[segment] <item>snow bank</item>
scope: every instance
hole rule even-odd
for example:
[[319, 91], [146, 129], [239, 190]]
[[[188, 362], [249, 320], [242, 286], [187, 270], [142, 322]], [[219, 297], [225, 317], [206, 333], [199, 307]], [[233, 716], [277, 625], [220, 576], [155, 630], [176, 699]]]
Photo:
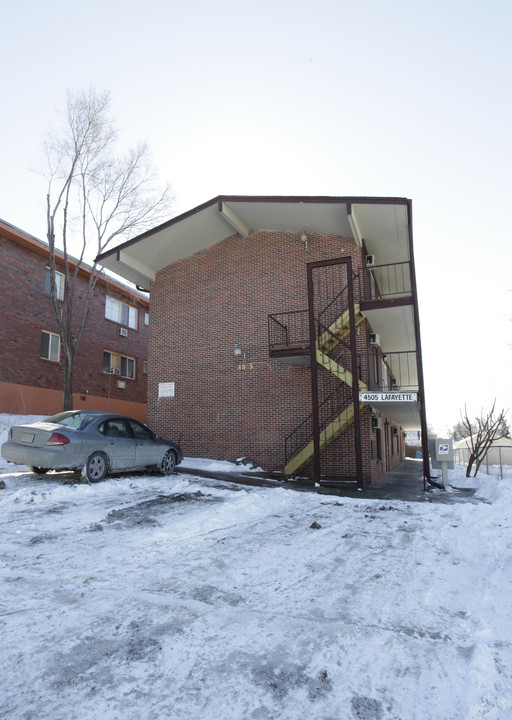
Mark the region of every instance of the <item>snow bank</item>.
[[227, 461], [221, 461], [202, 458], [191, 458], [185, 457], [180, 467], [185, 469], [189, 468], [211, 472], [245, 472], [263, 472], [262, 467], [257, 467], [252, 464], [239, 463]]
[[502, 498], [503, 493], [508, 494], [508, 490], [512, 473], [512, 467], [508, 466], [503, 466], [504, 477], [502, 481], [500, 478], [500, 470], [499, 466], [494, 466], [489, 468], [489, 473], [488, 475], [485, 468], [481, 468], [476, 477], [466, 477], [466, 466], [456, 465], [454, 469], [448, 471], [449, 486], [459, 489], [474, 489], [475, 493], [474, 497], [483, 501], [492, 503]]

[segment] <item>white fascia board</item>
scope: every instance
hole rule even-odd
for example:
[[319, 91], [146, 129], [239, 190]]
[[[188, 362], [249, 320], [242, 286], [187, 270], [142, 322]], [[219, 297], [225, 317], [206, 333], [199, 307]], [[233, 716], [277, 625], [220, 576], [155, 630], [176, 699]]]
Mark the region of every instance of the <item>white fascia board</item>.
[[351, 209], [347, 216], [353, 235], [355, 241], [358, 247], [362, 247], [362, 242], [363, 238], [355, 212], [354, 206], [352, 205]]
[[119, 261], [125, 265], [132, 269], [152, 282], [154, 282], [156, 274], [155, 270], [148, 265], [140, 261], [129, 255], [127, 251], [120, 250], [119, 255]]
[[248, 226], [244, 223], [227, 203], [223, 202], [220, 203], [219, 212], [231, 226], [241, 235], [246, 238], [247, 238], [249, 234], [249, 230]]

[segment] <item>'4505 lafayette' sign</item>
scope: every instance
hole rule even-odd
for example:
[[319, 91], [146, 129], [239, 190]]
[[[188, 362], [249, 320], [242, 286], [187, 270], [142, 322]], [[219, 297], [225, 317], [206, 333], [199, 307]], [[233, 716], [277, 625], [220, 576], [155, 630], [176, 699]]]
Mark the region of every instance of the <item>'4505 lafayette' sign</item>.
[[359, 398], [361, 402], [417, 402], [417, 392], [367, 392], [359, 392]]

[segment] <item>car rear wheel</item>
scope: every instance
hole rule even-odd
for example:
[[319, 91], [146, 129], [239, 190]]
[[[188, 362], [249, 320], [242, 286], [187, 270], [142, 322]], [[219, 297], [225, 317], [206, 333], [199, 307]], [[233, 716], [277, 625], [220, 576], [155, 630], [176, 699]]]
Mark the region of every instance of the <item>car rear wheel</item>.
[[40, 475], [45, 474], [47, 473], [49, 469], [35, 466], [28, 466], [29, 470], [34, 473]]
[[161, 468], [164, 475], [169, 475], [173, 474], [175, 469], [176, 463], [176, 456], [173, 450], [168, 450], [163, 459], [162, 462]]
[[82, 469], [81, 475], [83, 479], [92, 483], [99, 482], [104, 479], [108, 469], [108, 464], [106, 456], [100, 452], [96, 452], [90, 455]]

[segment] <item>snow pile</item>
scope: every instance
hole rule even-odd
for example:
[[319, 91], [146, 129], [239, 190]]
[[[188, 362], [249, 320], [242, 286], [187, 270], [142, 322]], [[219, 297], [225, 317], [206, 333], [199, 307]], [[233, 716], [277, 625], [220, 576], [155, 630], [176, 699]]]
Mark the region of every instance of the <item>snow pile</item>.
[[[456, 465], [454, 469], [448, 471], [448, 480], [449, 484], [448, 491], [451, 487], [459, 489], [475, 489], [474, 497], [485, 502], [495, 502], [499, 500], [503, 492], [506, 492], [508, 488], [508, 482], [501, 481], [500, 476], [500, 466], [494, 466], [489, 468], [489, 473], [488, 475], [485, 468], [481, 468], [476, 477], [466, 477], [466, 466]], [[504, 466], [504, 473], [508, 478], [512, 477], [512, 467], [508, 466]]]
[[238, 462], [222, 461], [200, 458], [191, 458], [185, 457], [180, 466], [180, 468], [189, 468], [197, 470], [203, 470], [207, 472], [218, 472], [222, 473], [227, 472], [237, 473], [258, 472], [263, 472], [262, 467], [257, 467], [253, 464], [247, 464]]
[[[486, 501], [436, 502], [437, 493], [427, 494], [423, 502], [355, 499], [275, 488], [249, 487], [186, 475], [166, 477], [137, 474], [109, 479], [97, 485], [73, 484], [69, 472], [36, 477], [19, 468], [1, 473], [7, 487], [0, 491], [2, 666], [1, 718], [48, 720], [188, 720], [218, 718], [230, 720], [503, 720], [512, 717], [512, 657], [511, 548], [512, 471], [502, 480], [481, 476], [479, 493]], [[458, 469], [448, 474], [465, 483]]]

